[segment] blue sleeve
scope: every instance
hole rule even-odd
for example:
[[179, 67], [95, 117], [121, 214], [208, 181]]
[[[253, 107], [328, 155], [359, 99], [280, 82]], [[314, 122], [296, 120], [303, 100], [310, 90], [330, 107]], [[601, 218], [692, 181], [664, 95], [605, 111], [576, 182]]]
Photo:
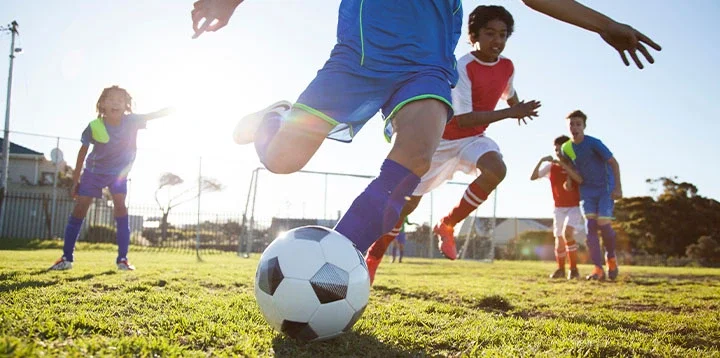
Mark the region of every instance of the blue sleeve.
[[147, 119], [142, 115], [132, 113], [128, 115], [128, 119], [132, 121], [133, 125], [133, 129], [134, 127], [136, 129], [134, 130], [145, 129], [147, 124]]
[[82, 145], [87, 146], [89, 146], [92, 142], [92, 135], [90, 126], [88, 125], [82, 133], [81, 137], [81, 141]]
[[606, 162], [613, 157], [613, 155], [611, 151], [598, 139], [597, 138], [594, 142], [593, 150]]

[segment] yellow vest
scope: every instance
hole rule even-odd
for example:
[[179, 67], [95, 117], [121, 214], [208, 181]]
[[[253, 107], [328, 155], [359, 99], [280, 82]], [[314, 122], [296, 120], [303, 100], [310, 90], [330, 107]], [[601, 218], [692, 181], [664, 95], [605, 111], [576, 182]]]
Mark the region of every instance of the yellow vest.
[[90, 122], [90, 128], [92, 133], [92, 137], [96, 142], [106, 144], [104, 143], [108, 143], [110, 138], [102, 118], [98, 118]]

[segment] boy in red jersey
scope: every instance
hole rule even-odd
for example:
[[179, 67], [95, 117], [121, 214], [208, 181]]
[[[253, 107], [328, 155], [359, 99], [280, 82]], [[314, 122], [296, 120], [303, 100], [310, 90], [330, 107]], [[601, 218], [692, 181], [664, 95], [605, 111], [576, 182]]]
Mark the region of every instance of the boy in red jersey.
[[[469, 16], [468, 29], [471, 42], [476, 49], [458, 60], [459, 81], [451, 93], [455, 116], [446, 126], [438, 148], [433, 156], [430, 169], [421, 179], [417, 187], [403, 209], [399, 220], [394, 230], [378, 239], [369, 249], [366, 258], [372, 282], [377, 268], [388, 246], [397, 235], [405, 217], [414, 211], [422, 196], [441, 185], [459, 171], [479, 175], [469, 186], [456, 207], [437, 223], [433, 230], [440, 238], [439, 249], [447, 259], [455, 260], [457, 256], [454, 234], [454, 226], [465, 218], [480, 205], [505, 177], [506, 169], [499, 147], [494, 141], [484, 134], [488, 124], [509, 118], [517, 118], [518, 121], [537, 116], [537, 109], [541, 106], [539, 101], [521, 102], [513, 86], [514, 66], [511, 60], [500, 55], [504, 49], [507, 39], [513, 33], [514, 21], [511, 14], [501, 6], [478, 6]], [[500, 99], [505, 100], [510, 107], [502, 110], [494, 110]]]
[[[569, 137], [562, 135], [554, 140], [555, 159], [551, 156], [547, 156], [540, 159], [534, 169], [530, 179], [535, 180], [546, 177], [550, 180], [555, 207], [554, 212], [553, 229], [555, 240], [555, 255], [558, 266], [557, 270], [549, 277], [554, 279], [565, 277], [565, 257], [569, 258], [570, 271], [567, 277], [569, 279], [579, 279], [580, 275], [577, 268], [577, 244], [573, 237], [575, 230], [584, 230], [582, 215], [579, 206], [579, 185], [582, 181], [582, 177], [575, 171], [562, 155], [561, 148], [564, 143], [569, 141]], [[544, 162], [551, 163], [541, 167]]]

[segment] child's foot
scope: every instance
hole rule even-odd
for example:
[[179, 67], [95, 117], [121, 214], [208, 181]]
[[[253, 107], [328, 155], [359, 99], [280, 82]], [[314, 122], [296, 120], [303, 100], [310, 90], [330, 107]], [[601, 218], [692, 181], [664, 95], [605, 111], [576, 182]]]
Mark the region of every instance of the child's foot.
[[550, 276], [551, 279], [555, 279], [564, 278], [565, 276], [565, 270], [561, 268], [559, 268], [555, 270]]
[[605, 277], [605, 275], [604, 270], [600, 267], [595, 266], [591, 274], [587, 276], [586, 275], [586, 280], [591, 280], [604, 281]]
[[373, 256], [369, 255], [367, 255], [365, 259], [368, 270], [370, 280], [370, 284], [372, 285], [374, 281], [374, 277], [377, 269], [381, 261], [381, 259], [379, 259]]
[[609, 258], [607, 259], [608, 267], [608, 278], [611, 280], [615, 280], [617, 277], [619, 273], [618, 267], [617, 265], [616, 258], [612, 257], [614, 258]]
[[72, 268], [72, 263], [71, 261], [67, 261], [65, 257], [63, 256], [54, 263], [49, 269], [50, 270], [68, 270]]
[[439, 236], [439, 240], [438, 247], [442, 254], [447, 258], [451, 260], [456, 260], [457, 256], [456, 246], [454, 236], [454, 228], [441, 222], [433, 228], [433, 232]]
[[567, 280], [579, 279], [581, 277], [577, 268], [571, 268], [568, 274]]
[[292, 108], [292, 104], [287, 101], [283, 100], [277, 102], [262, 110], [246, 116], [241, 119], [236, 126], [233, 133], [233, 138], [236, 144], [246, 144], [254, 142], [256, 132], [265, 117], [269, 113], [274, 112], [282, 115], [283, 113], [288, 111]]
[[135, 267], [129, 263], [128, 259], [126, 258], [124, 258], [117, 261], [117, 268], [120, 270], [126, 271], [130, 271], [135, 270]]

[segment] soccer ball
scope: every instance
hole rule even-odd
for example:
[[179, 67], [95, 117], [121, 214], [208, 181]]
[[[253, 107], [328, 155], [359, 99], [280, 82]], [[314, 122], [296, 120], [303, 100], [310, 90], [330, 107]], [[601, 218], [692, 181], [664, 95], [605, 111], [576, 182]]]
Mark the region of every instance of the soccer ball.
[[369, 297], [370, 284], [368, 270], [362, 255], [346, 237], [331, 229], [319, 226], [306, 226], [291, 230], [275, 239], [262, 254], [256, 273], [255, 284], [255, 296], [263, 316], [274, 329], [298, 340], [307, 341], [330, 339], [349, 331], [365, 310]]

